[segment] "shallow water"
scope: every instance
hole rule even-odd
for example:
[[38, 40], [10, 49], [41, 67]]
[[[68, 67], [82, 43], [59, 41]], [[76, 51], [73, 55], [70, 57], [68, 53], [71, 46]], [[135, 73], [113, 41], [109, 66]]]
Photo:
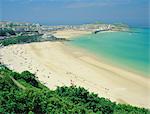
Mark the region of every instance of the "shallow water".
[[149, 41], [149, 33], [150, 29], [145, 29], [135, 28], [131, 28], [132, 32], [131, 33], [127, 32], [104, 32], [96, 34], [87, 35], [76, 38], [71, 41], [70, 44], [81, 47], [95, 54], [99, 57], [106, 59], [109, 62], [122, 67], [129, 70], [129, 71], [133, 71], [139, 73], [143, 75], [148, 76], [149, 64], [149, 59], [148, 55], [150, 47], [149, 46], [150, 42]]

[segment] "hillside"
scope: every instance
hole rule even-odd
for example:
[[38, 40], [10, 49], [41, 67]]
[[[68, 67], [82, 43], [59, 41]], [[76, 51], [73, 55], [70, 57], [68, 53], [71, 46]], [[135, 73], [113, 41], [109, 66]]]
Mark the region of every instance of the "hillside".
[[112, 102], [108, 99], [103, 98], [93, 93], [89, 93], [88, 91], [81, 87], [72, 86], [70, 87], [59, 87], [58, 86], [56, 90], [50, 90], [39, 82], [35, 75], [27, 71], [25, 71], [21, 73], [20, 74], [9, 69], [3, 65], [1, 65], [0, 68], [0, 113], [23, 113], [34, 114], [32, 113], [41, 114], [49, 113], [51, 114], [55, 113], [56, 114], [96, 114], [94, 113], [101, 114], [149, 114], [150, 112], [148, 109], [135, 107], [128, 105], [122, 104], [118, 104], [114, 102]]

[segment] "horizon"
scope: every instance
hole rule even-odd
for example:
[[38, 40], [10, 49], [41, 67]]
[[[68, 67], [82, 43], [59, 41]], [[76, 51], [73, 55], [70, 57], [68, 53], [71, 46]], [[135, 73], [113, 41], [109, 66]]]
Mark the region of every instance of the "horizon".
[[83, 24], [94, 23], [98, 21], [105, 23], [111, 24], [116, 23], [122, 23], [127, 24], [132, 27], [149, 27], [149, 15], [148, 8], [149, 10], [148, 4], [149, 4], [148, 0], [138, 0], [140, 1], [132, 0], [111, 0], [113, 1], [107, 0], [103, 0], [100, 2], [97, 0], [89, 1], [91, 0], [70, 0], [72, 1], [66, 0], [43, 0], [45, 1], [39, 0], [0, 0], [1, 4], [0, 12], [0, 17], [1, 21], [21, 22], [38, 23], [46, 25], [78, 25]]

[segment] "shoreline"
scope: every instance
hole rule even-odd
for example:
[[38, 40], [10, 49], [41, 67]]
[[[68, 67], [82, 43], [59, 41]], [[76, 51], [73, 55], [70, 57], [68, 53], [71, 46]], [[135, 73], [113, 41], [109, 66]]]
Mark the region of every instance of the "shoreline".
[[108, 65], [118, 68], [131, 73], [134, 74], [138, 75], [136, 76], [144, 77], [148, 79], [150, 79], [150, 77], [147, 75], [143, 73], [142, 74], [140, 70], [140, 72], [136, 71], [136, 69], [132, 70], [134, 69], [130, 70], [130, 68], [126, 68], [126, 67], [120, 64], [117, 64], [115, 61], [114, 63], [105, 58], [100, 56], [101, 55], [95, 54], [95, 53], [88, 50], [84, 49], [81, 47], [80, 47], [66, 43], [64, 44], [70, 48], [72, 48], [72, 50], [77, 50], [83, 52], [81, 53], [86, 53], [87, 55], [88, 56], [89, 56], [94, 59], [96, 59], [96, 60]]
[[[75, 47], [67, 45], [62, 42], [44, 42], [42, 43], [36, 43], [26, 44], [14, 45], [2, 48], [0, 51], [2, 55], [1, 62], [7, 64], [9, 68], [13, 69], [20, 72], [27, 70], [31, 71], [32, 73], [36, 73], [40, 81], [44, 83], [47, 87], [51, 88], [55, 88], [58, 86], [62, 86], [64, 85], [69, 86], [72, 84], [79, 86], [85, 87], [87, 89], [91, 92], [98, 93], [98, 95], [107, 98], [111, 99], [113, 101], [124, 103], [128, 103], [132, 105], [149, 108], [150, 106], [150, 102], [148, 98], [150, 94], [149, 78], [142, 77], [135, 74], [127, 71], [123, 69], [119, 69], [111, 65], [105, 64], [105, 61], [101, 61], [97, 59], [90, 53], [86, 52], [82, 49], [78, 49]], [[63, 35], [60, 37], [64, 37]]]
[[[136, 74], [143, 77], [144, 75], [145, 78], [149, 78], [149, 72], [141, 71], [143, 70], [137, 71], [140, 69], [134, 68], [129, 67], [131, 68], [127, 68], [127, 66], [125, 65], [120, 64], [119, 62], [117, 63], [118, 62], [113, 62], [111, 61], [107, 58], [102, 57], [101, 55], [90, 51], [91, 50], [82, 49], [84, 48], [74, 45], [73, 46], [68, 43], [66, 43], [64, 44], [70, 45], [70, 46], [75, 48], [79, 50], [82, 50], [84, 54], [85, 51], [85, 53], [89, 53], [99, 61], [103, 61], [105, 63], [115, 67], [120, 68], [126, 71], [130, 72], [134, 74]], [[76, 38], [83, 36], [87, 36], [86, 35], [88, 36], [90, 34], [88, 33], [89, 34], [84, 34], [79, 36], [73, 37], [68, 38], [71, 40], [75, 40], [73, 39]], [[101, 34], [106, 33], [109, 32], [107, 33], [116, 32], [120, 32], [118, 31], [102, 31], [98, 33]]]

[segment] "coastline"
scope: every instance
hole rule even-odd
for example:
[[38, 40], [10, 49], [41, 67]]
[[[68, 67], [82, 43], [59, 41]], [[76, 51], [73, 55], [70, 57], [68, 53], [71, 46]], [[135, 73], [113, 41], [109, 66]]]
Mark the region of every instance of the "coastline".
[[[150, 94], [149, 78], [142, 77], [130, 72], [112, 66], [104, 63], [97, 59], [91, 54], [84, 51], [71, 46], [66, 45], [62, 42], [45, 42], [41, 43], [36, 43], [16, 45], [5, 47], [0, 50], [1, 56], [2, 54], [1, 61], [5, 64], [7, 64], [10, 68], [20, 72], [25, 70], [29, 70], [33, 73], [36, 73], [40, 81], [42, 81], [47, 87], [51, 88], [55, 88], [58, 86], [69, 85], [73, 84], [78, 86], [82, 86], [92, 92], [97, 93], [101, 96], [111, 99], [111, 100], [123, 103], [128, 103], [136, 106], [145, 107], [150, 107], [150, 102], [148, 98]], [[76, 37], [76, 35], [81, 35], [88, 34], [88, 32], [79, 34], [79, 32], [72, 31], [75, 33], [67, 31], [66, 32], [62, 31], [58, 36], [65, 38], [69, 38]]]

